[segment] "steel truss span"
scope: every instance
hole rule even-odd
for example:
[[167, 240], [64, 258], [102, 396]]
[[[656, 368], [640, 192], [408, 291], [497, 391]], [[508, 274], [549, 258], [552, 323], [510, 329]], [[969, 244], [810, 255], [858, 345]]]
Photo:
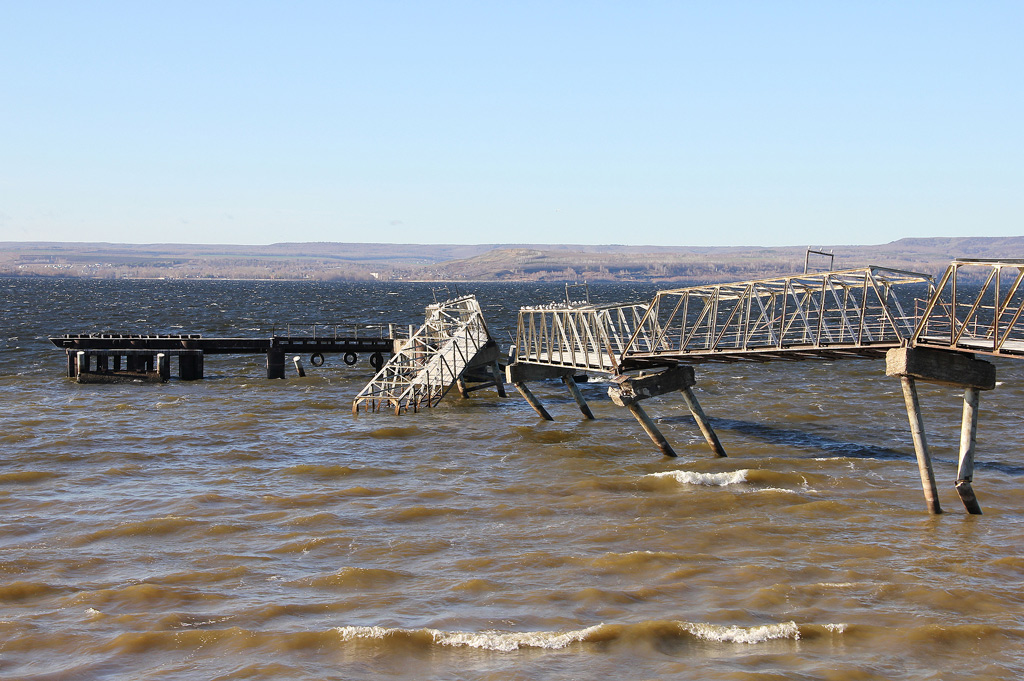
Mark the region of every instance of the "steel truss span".
[[422, 407], [434, 407], [453, 386], [485, 347], [493, 346], [479, 303], [474, 296], [464, 296], [427, 307], [425, 323], [405, 342], [396, 345], [395, 354], [353, 400], [353, 411], [379, 411], [383, 408], [392, 408], [397, 415], [408, 410], [417, 411]]

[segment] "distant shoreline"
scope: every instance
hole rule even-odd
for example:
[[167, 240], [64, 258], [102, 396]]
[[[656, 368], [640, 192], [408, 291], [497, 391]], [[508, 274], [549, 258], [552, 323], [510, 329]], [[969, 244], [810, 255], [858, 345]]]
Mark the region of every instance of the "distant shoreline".
[[[442, 245], [314, 243], [286, 243], [261, 246], [31, 242], [0, 242], [0, 276], [17, 277], [215, 281], [330, 281], [415, 283], [558, 282], [573, 281], [646, 283], [670, 286], [699, 283], [753, 280], [801, 273], [807, 256], [807, 247], [678, 247], [623, 245]], [[1024, 236], [904, 239], [874, 246], [816, 245], [814, 250], [834, 253], [832, 257], [813, 254], [812, 269], [845, 269], [874, 265], [936, 275], [955, 257], [976, 258], [1024, 257]]]

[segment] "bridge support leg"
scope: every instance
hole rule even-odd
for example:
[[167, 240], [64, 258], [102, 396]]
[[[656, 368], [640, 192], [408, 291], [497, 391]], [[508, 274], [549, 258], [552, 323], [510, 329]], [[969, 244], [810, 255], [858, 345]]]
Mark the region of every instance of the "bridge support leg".
[[901, 382], [916, 454], [926, 505], [931, 514], [941, 514], [942, 510], [940, 506], [932, 465], [925, 435], [924, 425], [914, 378], [907, 376], [901, 376]]
[[957, 478], [955, 488], [969, 514], [982, 514], [982, 510], [973, 490], [972, 486], [978, 414], [978, 408], [980, 392], [977, 388], [968, 387], [965, 391]]
[[726, 457], [726, 453], [711, 424], [692, 391], [691, 387], [687, 386], [681, 390], [685, 401], [704, 437], [714, 453], [720, 457]]
[[539, 416], [545, 420], [553, 421], [553, 419], [540, 402], [533, 394], [523, 382], [514, 382], [513, 384], [520, 393], [526, 400]]
[[577, 384], [573, 375], [562, 375], [562, 380], [569, 390], [580, 410], [586, 418], [591, 420], [596, 419]]
[[677, 455], [667, 440], [657, 427], [653, 421], [642, 408], [638, 402], [631, 402], [626, 406], [640, 424], [646, 433], [662, 452], [665, 456], [676, 457]]
[[497, 362], [491, 363], [491, 371], [494, 378], [495, 386], [498, 394], [500, 398], [506, 398], [507, 396], [504, 385], [504, 376]]

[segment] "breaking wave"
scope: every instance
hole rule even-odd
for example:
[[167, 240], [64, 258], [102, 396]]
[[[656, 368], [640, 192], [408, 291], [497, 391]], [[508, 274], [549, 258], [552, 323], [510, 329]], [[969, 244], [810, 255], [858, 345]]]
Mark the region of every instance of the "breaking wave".
[[373, 626], [345, 626], [336, 629], [343, 642], [370, 641], [398, 644], [407, 643], [473, 648], [501, 652], [510, 652], [526, 648], [557, 650], [579, 643], [606, 643], [651, 639], [688, 640], [715, 643], [752, 645], [774, 640], [800, 640], [803, 635], [815, 636], [823, 633], [842, 634], [846, 625], [834, 624], [807, 627], [804, 631], [794, 621], [745, 627], [679, 621], [652, 621], [643, 623], [623, 625], [601, 624], [570, 631], [501, 632], [497, 631], [469, 632], [451, 632], [434, 629], [408, 629]]

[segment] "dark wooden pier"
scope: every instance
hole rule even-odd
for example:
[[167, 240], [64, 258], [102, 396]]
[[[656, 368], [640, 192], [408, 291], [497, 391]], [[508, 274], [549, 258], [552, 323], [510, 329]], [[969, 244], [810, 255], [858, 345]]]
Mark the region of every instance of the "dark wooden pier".
[[373, 369], [379, 369], [394, 351], [395, 341], [393, 337], [323, 336], [275, 335], [263, 338], [221, 337], [206, 337], [195, 334], [130, 335], [126, 334], [71, 334], [49, 338], [52, 343], [67, 352], [68, 376], [84, 382], [102, 382], [106, 377], [110, 380], [167, 380], [170, 374], [170, 358], [177, 358], [180, 378], [184, 380], [203, 379], [205, 355], [265, 354], [267, 359], [267, 378], [285, 378], [286, 356], [291, 355], [308, 355], [312, 364], [319, 365], [327, 354], [341, 355], [346, 364], [354, 365], [360, 355], [368, 355]]

